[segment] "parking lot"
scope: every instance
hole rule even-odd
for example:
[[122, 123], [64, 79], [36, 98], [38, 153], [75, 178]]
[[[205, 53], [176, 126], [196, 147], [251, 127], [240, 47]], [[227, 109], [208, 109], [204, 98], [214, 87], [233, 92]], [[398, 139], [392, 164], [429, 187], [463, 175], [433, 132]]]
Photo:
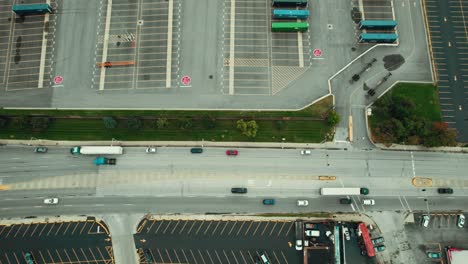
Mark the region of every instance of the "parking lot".
[[178, 86], [177, 79], [179, 63], [178, 56], [181, 2], [177, 0], [171, 1], [160, 0], [156, 1], [133, 1], [115, 0], [111, 2], [104, 1], [103, 10], [106, 10], [101, 17], [100, 29], [97, 48], [96, 67], [94, 74], [94, 84], [99, 90], [120, 89], [136, 89], [169, 88]]
[[[358, 6], [362, 13], [362, 20], [395, 20], [395, 18], [392, 4], [392, 0], [353, 0], [353, 5]], [[362, 3], [362, 5], [359, 4]]]
[[[464, 249], [468, 249], [468, 243], [466, 240], [467, 233], [466, 226], [462, 228], [457, 227], [457, 213], [430, 213], [430, 219], [428, 227], [423, 227], [421, 224], [421, 214], [416, 214], [414, 223], [405, 225], [405, 230], [414, 255], [419, 264], [440, 263], [448, 263], [444, 249], [446, 246], [450, 246]], [[430, 259], [427, 255], [428, 252], [432, 252], [441, 253], [442, 257], [441, 259]]]
[[[278, 92], [303, 73], [311, 64], [311, 58], [310, 31], [302, 33], [298, 32], [271, 32], [272, 13], [270, 1], [255, 0], [249, 1], [244, 0], [236, 1], [234, 6], [230, 0], [226, 0], [224, 4], [224, 58], [223, 81], [225, 94], [262, 95], [271, 95]], [[313, 23], [310, 17], [306, 22]]]
[[91, 218], [86, 221], [45, 223], [41, 222], [22, 224], [4, 225], [0, 225], [0, 263], [26, 263], [26, 256], [30, 254], [36, 263], [114, 263], [111, 243], [107, 227], [101, 222], [97, 222]]
[[302, 252], [296, 251], [293, 245], [295, 240], [294, 221], [272, 221], [268, 222], [256, 221], [198, 221], [148, 220], [144, 219], [139, 225], [135, 237], [136, 246], [140, 257], [140, 263], [252, 263], [256, 257], [264, 253], [268, 256], [271, 263], [300, 263]]
[[[19, 2], [8, 0], [0, 0], [0, 15], [3, 19], [0, 22], [0, 78], [2, 85], [0, 88], [5, 91], [9, 91], [50, 87], [52, 76], [52, 69], [54, 37], [56, 14], [40, 15], [28, 15], [21, 17], [12, 12], [12, 2]], [[45, 0], [41, 1], [33, 0], [23, 0], [20, 4], [36, 4], [40, 2], [45, 3]], [[50, 6], [55, 9], [58, 8], [55, 0], [50, 0]]]
[[467, 28], [465, 14], [468, 14], [468, 0], [425, 0], [425, 12], [427, 19], [430, 38], [430, 46], [433, 59], [433, 64], [436, 71], [439, 94], [439, 98], [442, 114], [442, 119], [452, 127], [457, 129], [460, 142], [468, 142], [468, 127], [467, 122], [468, 118], [468, 94], [466, 90], [468, 87], [468, 66], [467, 62], [468, 58], [467, 35], [466, 37]]

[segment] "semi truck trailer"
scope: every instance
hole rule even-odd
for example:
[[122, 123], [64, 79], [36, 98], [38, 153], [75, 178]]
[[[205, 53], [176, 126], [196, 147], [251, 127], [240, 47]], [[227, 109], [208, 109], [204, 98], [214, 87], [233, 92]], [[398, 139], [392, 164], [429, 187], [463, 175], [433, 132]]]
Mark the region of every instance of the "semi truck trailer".
[[123, 154], [123, 148], [120, 146], [76, 146], [70, 149], [71, 154], [76, 155], [81, 155], [79, 154], [86, 155], [119, 155]]
[[325, 196], [330, 195], [330, 196], [335, 195], [335, 196], [340, 195], [365, 195], [369, 194], [369, 189], [367, 188], [353, 187], [343, 187], [341, 188], [321, 188], [320, 190], [320, 194]]

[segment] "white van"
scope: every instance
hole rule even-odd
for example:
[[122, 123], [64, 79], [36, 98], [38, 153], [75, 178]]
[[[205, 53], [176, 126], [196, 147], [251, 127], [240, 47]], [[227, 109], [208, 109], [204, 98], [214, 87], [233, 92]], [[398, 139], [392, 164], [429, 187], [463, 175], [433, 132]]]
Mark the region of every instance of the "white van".
[[366, 205], [375, 205], [375, 200], [373, 199], [363, 199], [363, 204]]
[[429, 215], [423, 214], [425, 215], [422, 215], [421, 225], [426, 228], [428, 227], [430, 219]]

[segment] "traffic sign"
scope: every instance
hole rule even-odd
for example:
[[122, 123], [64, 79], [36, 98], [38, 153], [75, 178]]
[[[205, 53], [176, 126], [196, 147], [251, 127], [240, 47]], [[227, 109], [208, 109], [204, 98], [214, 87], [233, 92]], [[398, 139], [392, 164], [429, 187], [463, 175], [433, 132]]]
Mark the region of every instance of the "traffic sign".
[[54, 80], [54, 83], [58, 85], [59, 83], [60, 85], [63, 81], [63, 77], [61, 76], [55, 76], [53, 82]]
[[183, 76], [181, 79], [182, 84], [186, 86], [190, 85], [191, 81], [191, 78], [188, 76]]
[[321, 49], [314, 49], [313, 51], [313, 55], [316, 57], [321, 57], [322, 56], [322, 52]]

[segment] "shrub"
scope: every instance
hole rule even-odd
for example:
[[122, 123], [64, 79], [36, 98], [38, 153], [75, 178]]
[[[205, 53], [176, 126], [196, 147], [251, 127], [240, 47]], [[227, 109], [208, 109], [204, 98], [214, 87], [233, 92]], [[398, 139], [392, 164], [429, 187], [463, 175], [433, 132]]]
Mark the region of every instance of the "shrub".
[[142, 124], [141, 120], [137, 117], [129, 117], [127, 120], [127, 125], [128, 129], [133, 130], [140, 130], [142, 126]]
[[112, 117], [103, 117], [103, 121], [105, 128], [112, 129], [116, 128], [118, 124], [117, 120]]

